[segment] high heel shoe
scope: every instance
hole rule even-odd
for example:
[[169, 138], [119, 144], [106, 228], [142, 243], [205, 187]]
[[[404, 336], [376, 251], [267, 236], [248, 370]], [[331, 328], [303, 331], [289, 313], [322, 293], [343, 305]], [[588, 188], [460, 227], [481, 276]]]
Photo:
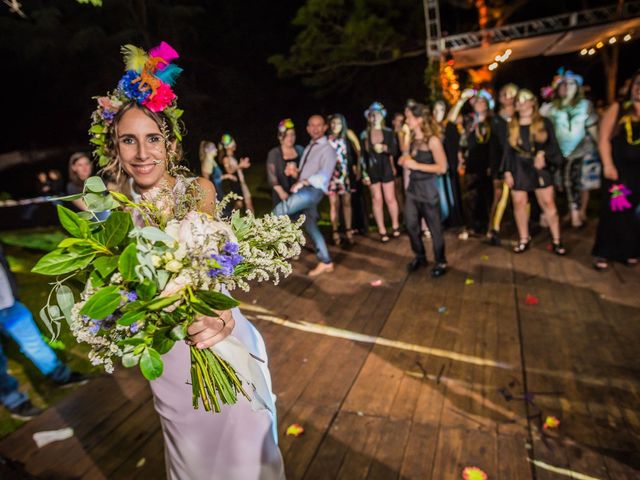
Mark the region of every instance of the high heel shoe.
[[402, 235], [401, 234], [400, 228], [394, 228], [392, 231], [392, 237], [394, 238], [398, 238]]
[[340, 233], [336, 230], [334, 230], [333, 233], [333, 239], [334, 245], [339, 246], [341, 243], [341, 238]]
[[552, 251], [557, 255], [562, 256], [566, 255], [567, 251], [566, 249], [560, 240], [554, 240], [552, 243]]
[[531, 241], [531, 237], [525, 240], [521, 239], [520, 239], [518, 244], [513, 248], [513, 252], [519, 254], [524, 252], [530, 248]]
[[353, 231], [351, 230], [347, 230], [345, 234], [347, 243], [350, 245], [354, 245]]

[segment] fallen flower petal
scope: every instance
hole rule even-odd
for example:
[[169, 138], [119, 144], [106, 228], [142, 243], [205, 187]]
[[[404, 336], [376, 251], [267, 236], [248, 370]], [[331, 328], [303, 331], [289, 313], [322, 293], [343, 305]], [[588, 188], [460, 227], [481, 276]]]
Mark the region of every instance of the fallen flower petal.
[[469, 277], [468, 276], [465, 280], [465, 285], [472, 285], [476, 282], [474, 282], [473, 278]]
[[555, 429], [559, 426], [560, 422], [560, 421], [557, 417], [553, 416], [547, 416], [543, 425], [543, 430]]
[[462, 477], [463, 480], [487, 480], [488, 478], [487, 474], [484, 471], [477, 467], [468, 467], [463, 468]]
[[539, 299], [535, 296], [531, 294], [527, 293], [525, 299], [525, 304], [528, 305], [535, 305], [539, 304]]
[[304, 434], [304, 429], [301, 424], [294, 423], [287, 428], [286, 433], [287, 436], [291, 436], [298, 437]]
[[378, 287], [382, 285], [383, 283], [384, 282], [380, 279], [378, 279], [370, 282], [370, 286], [374, 287]]

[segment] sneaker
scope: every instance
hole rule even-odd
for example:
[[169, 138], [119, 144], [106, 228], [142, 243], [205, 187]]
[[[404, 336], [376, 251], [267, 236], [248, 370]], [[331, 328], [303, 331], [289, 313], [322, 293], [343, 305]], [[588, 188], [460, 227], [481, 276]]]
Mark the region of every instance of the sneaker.
[[321, 275], [325, 273], [330, 273], [334, 271], [334, 267], [333, 263], [329, 263], [327, 264], [323, 263], [319, 263], [315, 268], [311, 270], [308, 274], [309, 277], [314, 278]]
[[81, 373], [72, 371], [66, 381], [54, 382], [57, 385], [64, 388], [67, 387], [84, 385], [88, 383], [89, 379], [88, 377]]
[[43, 412], [43, 410], [33, 405], [28, 399], [21, 403], [17, 406], [12, 408], [7, 408], [13, 418], [19, 420], [26, 421], [30, 420], [39, 415]]

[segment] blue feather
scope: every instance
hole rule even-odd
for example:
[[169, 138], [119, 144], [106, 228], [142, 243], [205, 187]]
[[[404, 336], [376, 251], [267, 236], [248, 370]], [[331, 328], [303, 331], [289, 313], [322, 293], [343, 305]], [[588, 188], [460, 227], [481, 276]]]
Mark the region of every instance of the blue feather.
[[178, 66], [174, 64], [169, 64], [162, 70], [157, 71], [155, 74], [156, 77], [171, 86], [173, 86], [181, 73], [184, 70]]

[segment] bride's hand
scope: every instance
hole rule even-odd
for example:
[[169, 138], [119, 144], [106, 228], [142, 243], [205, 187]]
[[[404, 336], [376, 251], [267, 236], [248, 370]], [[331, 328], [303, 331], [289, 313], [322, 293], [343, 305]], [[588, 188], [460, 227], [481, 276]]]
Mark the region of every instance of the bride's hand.
[[233, 330], [235, 323], [231, 310], [227, 310], [220, 313], [219, 317], [200, 316], [189, 326], [188, 331], [189, 337], [187, 341], [188, 345], [195, 345], [196, 348], [203, 349], [209, 348], [229, 336]]

